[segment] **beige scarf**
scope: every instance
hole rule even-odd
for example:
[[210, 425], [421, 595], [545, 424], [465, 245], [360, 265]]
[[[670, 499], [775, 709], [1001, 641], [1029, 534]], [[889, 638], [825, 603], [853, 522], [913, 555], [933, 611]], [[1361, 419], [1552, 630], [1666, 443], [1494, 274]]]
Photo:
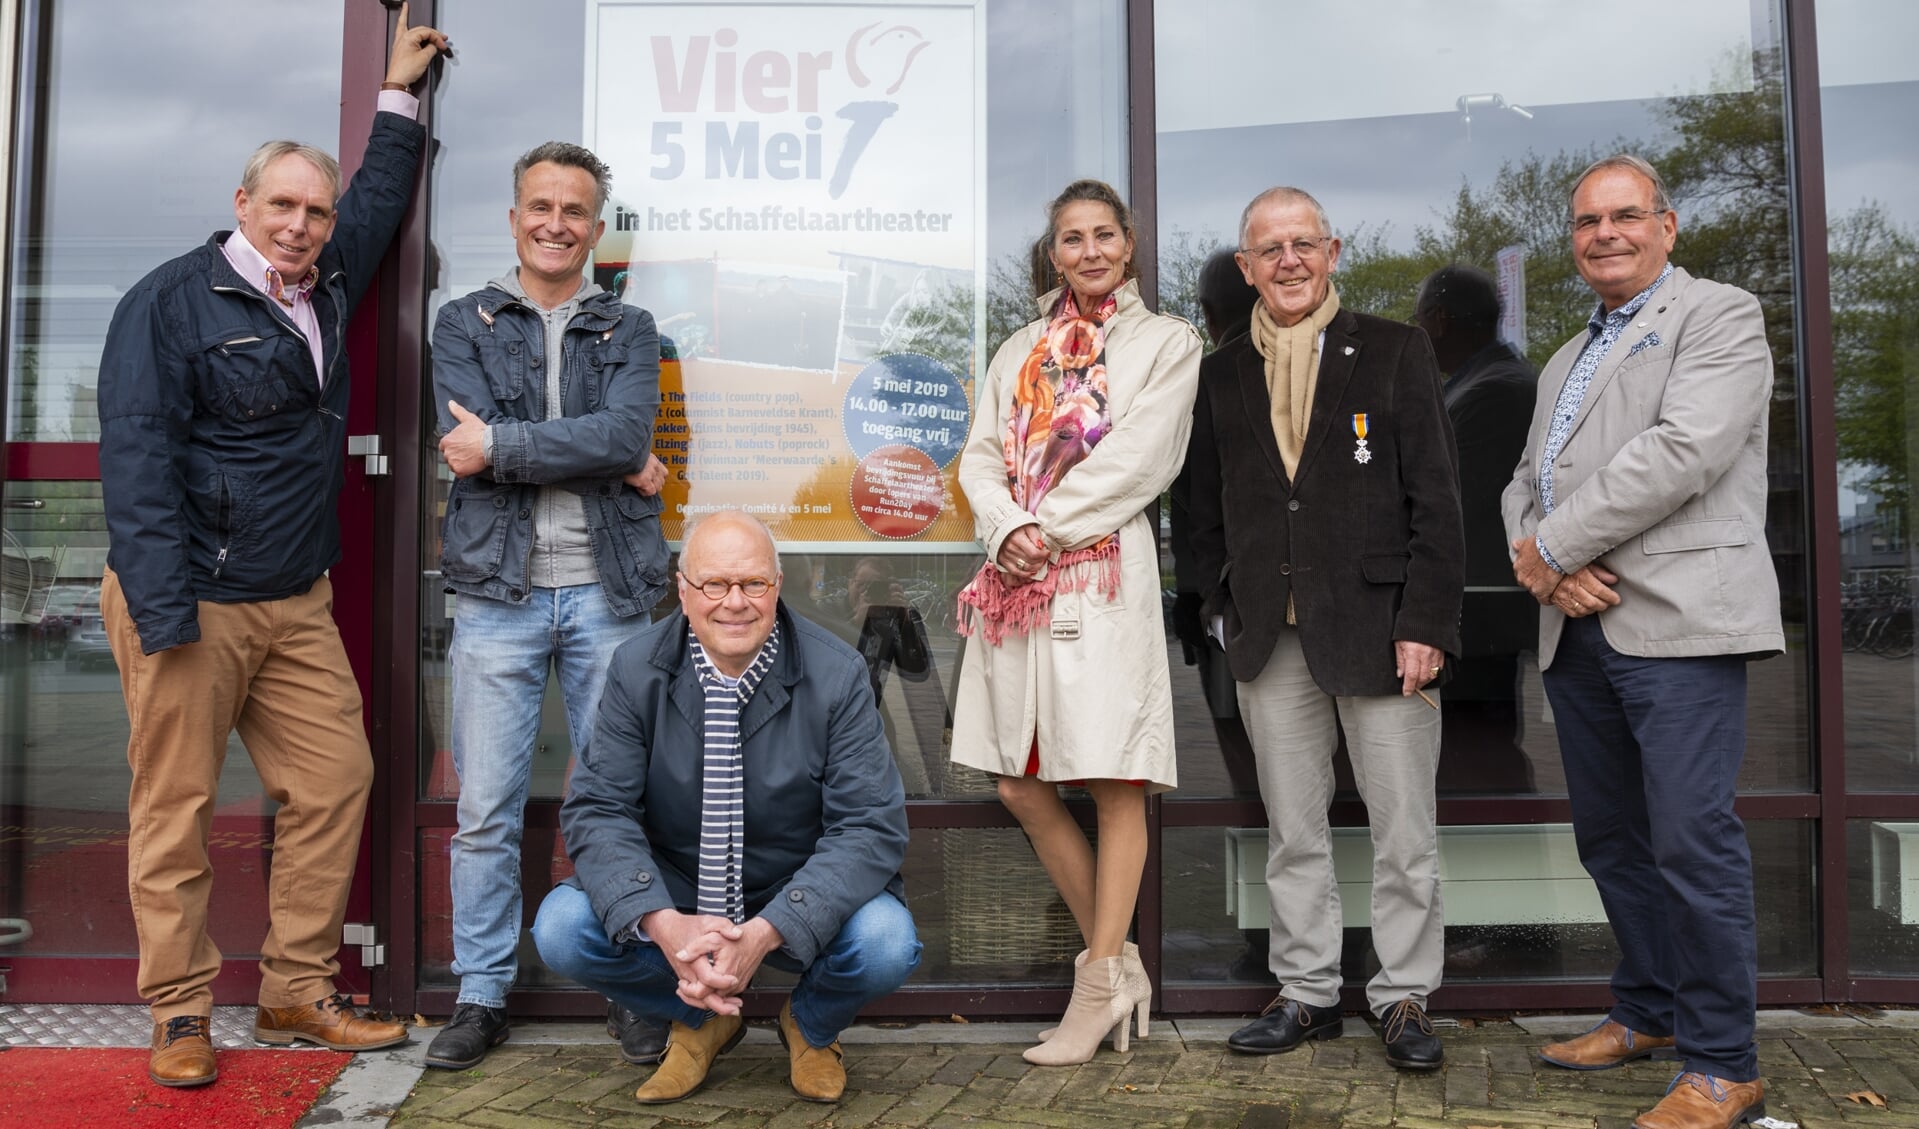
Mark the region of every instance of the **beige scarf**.
[[1273, 430], [1288, 478], [1294, 478], [1305, 440], [1316, 383], [1319, 336], [1339, 311], [1340, 303], [1336, 288], [1329, 281], [1327, 297], [1312, 314], [1290, 327], [1280, 327], [1272, 318], [1263, 302], [1255, 303], [1250, 337], [1264, 361]]

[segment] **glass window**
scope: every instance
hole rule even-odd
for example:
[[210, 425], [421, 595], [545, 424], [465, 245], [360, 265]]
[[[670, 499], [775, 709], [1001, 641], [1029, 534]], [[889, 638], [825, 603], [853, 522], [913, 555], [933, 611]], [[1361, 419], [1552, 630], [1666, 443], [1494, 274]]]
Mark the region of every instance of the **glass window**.
[[339, 133], [343, 6], [288, 0], [206, 0], [185, 6], [118, 0], [57, 4], [44, 0], [23, 8], [23, 43], [49, 42], [45, 52], [27, 51], [15, 126], [13, 246], [9, 250], [8, 441], [90, 441], [99, 438], [94, 397], [100, 353], [112, 311], [126, 290], [154, 267], [235, 225], [231, 202], [246, 158], [258, 144], [275, 137], [294, 137], [334, 151]]
[[1850, 972], [1857, 977], [1919, 977], [1919, 820], [1850, 820], [1847, 829]]
[[[1125, 191], [1127, 161], [1124, 3], [1108, 0], [1062, 7], [1042, 0], [961, 0], [954, 4], [631, 5], [614, 0], [544, 12], [530, 37], [524, 6], [507, 0], [463, 0], [439, 24], [463, 48], [436, 91], [431, 239], [437, 261], [427, 302], [429, 325], [440, 305], [483, 286], [517, 263], [508, 218], [512, 164], [522, 152], [553, 139], [586, 143], [614, 166], [594, 280], [653, 312], [675, 349], [654, 449], [675, 473], [665, 496], [672, 539], [688, 514], [713, 505], [765, 505], [782, 542], [785, 601], [865, 654], [909, 799], [995, 803], [991, 781], [949, 764], [950, 717], [964, 643], [953, 628], [955, 594], [982, 564], [954, 477], [974, 380], [983, 361], [1015, 329], [1037, 316], [1030, 250], [1044, 223], [1044, 206], [1068, 181], [1099, 176]], [[1053, 897], [1018, 832], [916, 832], [908, 864], [913, 907], [929, 953], [915, 984], [1025, 976], [944, 901], [953, 887], [949, 869], [977, 867], [978, 841], [1011, 836], [1036, 892]], [[450, 697], [444, 658], [453, 624], [439, 572], [439, 527], [452, 479], [441, 464], [427, 470], [420, 784], [423, 799], [458, 796], [445, 734]], [[850, 471], [889, 455], [882, 441], [854, 442], [864, 423], [909, 427], [929, 417], [854, 404], [882, 375], [939, 387], [914, 406], [952, 430], [950, 441], [921, 437], [904, 442], [930, 456], [926, 491], [883, 502], [889, 472], [879, 465], [856, 496]], [[446, 835], [422, 831], [422, 982], [446, 979]], [[550, 690], [534, 763], [534, 797], [560, 797], [571, 752], [558, 696]], [[778, 230], [738, 230], [761, 217], [835, 217], [854, 226], [846, 238], [785, 239]], [[708, 457], [723, 440], [731, 457], [764, 449], [740, 444], [762, 423], [804, 446], [734, 462]], [[843, 195], [832, 196], [831, 181], [852, 129], [869, 138]], [[735, 393], [794, 394], [808, 415], [786, 420]], [[858, 230], [867, 208], [914, 227], [875, 241]], [[529, 906], [555, 875], [529, 834]], [[918, 228], [926, 211], [963, 237], [943, 242]], [[938, 53], [969, 44], [966, 64]], [[856, 50], [860, 76], [838, 75]], [[849, 80], [867, 92], [841, 99]]]
[[[1409, 320], [1422, 279], [1453, 262], [1477, 266], [1500, 278], [1508, 296], [1502, 332], [1535, 368], [1584, 326], [1595, 299], [1574, 271], [1565, 219], [1568, 181], [1594, 158], [1624, 147], [1647, 157], [1664, 173], [1680, 216], [1673, 260], [1695, 274], [1744, 287], [1761, 299], [1775, 362], [1767, 536], [1781, 583], [1789, 654], [1751, 666], [1748, 752], [1739, 785], [1743, 792], [1808, 790], [1805, 568], [1792, 281], [1778, 17], [1774, 0], [1716, 0], [1677, 7], [1650, 0], [1609, 5], [1606, 21], [1621, 28], [1658, 28], [1603, 65], [1566, 66], [1565, 29], [1591, 17], [1579, 4], [1476, 0], [1448, 17], [1381, 24], [1370, 8], [1212, 0], [1202, 4], [1161, 2], [1155, 5], [1159, 268], [1162, 307], [1199, 321], [1197, 269], [1213, 251], [1235, 247], [1242, 207], [1272, 184], [1301, 186], [1322, 202], [1343, 247], [1333, 279], [1343, 308]], [[1470, 440], [1485, 474], [1462, 467], [1469, 581], [1461, 626], [1465, 652], [1443, 694], [1446, 722], [1439, 786], [1444, 795], [1563, 794], [1565, 785], [1535, 656], [1536, 604], [1512, 582], [1497, 497], [1524, 442], [1524, 424], [1460, 435], [1464, 462]], [[1176, 710], [1193, 723], [1181, 730], [1181, 798], [1254, 792], [1230, 695], [1213, 693], [1210, 725], [1204, 667], [1175, 666]], [[1283, 19], [1291, 42], [1318, 46], [1287, 53], [1284, 95], [1271, 94], [1272, 67], [1241, 50], [1221, 51], [1220, 28], [1268, 26]], [[1394, 60], [1390, 68], [1358, 65], [1355, 52]]]
[[[442, 27], [464, 50], [436, 89], [432, 235], [438, 263], [427, 312], [510, 271], [517, 261], [508, 221], [513, 160], [537, 143], [554, 139], [586, 143], [608, 158], [615, 176], [593, 277], [654, 312], [679, 358], [661, 377], [667, 403], [654, 449], [676, 474], [666, 493], [669, 538], [701, 507], [767, 504], [783, 543], [787, 602], [866, 652], [910, 797], [991, 798], [990, 784], [947, 769], [950, 708], [964, 645], [953, 628], [953, 596], [981, 563], [954, 476], [975, 370], [1004, 337], [1037, 315], [1029, 251], [1044, 224], [1044, 204], [1073, 178], [1095, 175], [1124, 188], [1126, 167], [1124, 6], [1113, 0], [1059, 10], [1036, 0], [990, 0], [929, 5], [676, 5], [664, 23], [659, 7], [608, 0], [553, 13], [536, 44], [526, 39], [523, 7], [503, 0], [475, 0], [446, 12]], [[855, 175], [883, 177], [878, 197], [958, 200], [939, 212], [971, 233], [959, 249], [906, 231], [851, 252], [828, 237], [800, 246], [773, 229], [744, 237], [737, 227], [769, 207], [793, 212], [822, 193], [807, 156], [818, 132], [821, 180], [832, 178], [841, 142], [859, 125], [815, 93], [824, 122], [806, 120], [807, 68], [839, 68], [854, 50], [869, 87], [885, 67], [901, 69], [892, 98], [903, 133], [928, 102], [978, 105], [918, 137], [911, 160], [888, 154], [890, 117], [873, 132]], [[859, 419], [890, 427], [901, 421], [853, 405], [862, 383], [899, 370], [938, 377], [952, 442], [929, 440], [939, 515], [923, 532], [914, 515], [854, 504], [851, 475], [885, 447], [858, 440]], [[438, 573], [439, 527], [452, 477], [438, 461], [429, 474], [425, 553], [422, 796], [439, 800], [458, 794], [445, 745], [447, 602]], [[771, 410], [719, 398], [761, 387], [794, 394], [825, 420], [775, 423], [781, 434], [819, 445], [784, 456], [702, 460], [702, 440], [723, 440], [748, 453], [745, 428], [772, 421]], [[558, 798], [570, 753], [559, 701], [551, 691], [535, 767], [535, 796]], [[636, 87], [618, 67], [580, 69], [581, 52], [620, 55], [635, 11], [652, 20], [630, 51], [645, 51], [647, 83]], [[808, 31], [761, 43], [753, 30], [810, 26], [898, 31], [904, 46]], [[681, 129], [659, 136], [624, 123], [637, 99], [657, 99]], [[935, 55], [947, 42], [971, 42], [976, 75]], [[791, 181], [778, 137], [789, 126], [799, 148]], [[739, 137], [758, 138], [749, 195]], [[781, 523], [807, 507], [833, 509], [831, 521]], [[577, 81], [525, 83], [529, 71], [580, 76]], [[902, 27], [927, 44], [916, 62], [910, 59]], [[716, 186], [711, 200], [688, 194], [687, 179]], [[974, 170], [957, 187], [936, 182], [949, 170]], [[688, 205], [692, 236], [667, 214]], [[922, 68], [942, 85], [915, 92]], [[831, 212], [857, 226], [865, 213]]]
[[[128, 721], [99, 603], [107, 537], [98, 482], [9, 482], [0, 493], [4, 570], [0, 572], [0, 811], [10, 815], [0, 834], [0, 932], [2, 938], [25, 924], [32, 937], [4, 951], [25, 956], [128, 956], [139, 951], [127, 899]], [[276, 803], [269, 799], [237, 735], [230, 737], [210, 823], [209, 855], [216, 878], [209, 917], [212, 939], [230, 957], [258, 953], [266, 911], [268, 859]]]
[[[1449, 985], [1476, 980], [1606, 980], [1619, 957], [1595, 887], [1577, 859], [1570, 824], [1513, 826], [1449, 826], [1440, 828], [1440, 863], [1445, 909], [1445, 980]], [[1267, 963], [1270, 905], [1265, 883], [1266, 835], [1264, 828], [1170, 828], [1163, 833], [1164, 974], [1168, 983], [1272, 982]], [[1747, 821], [1757, 892], [1759, 970], [1763, 977], [1816, 975], [1815, 911], [1812, 888], [1812, 824], [1786, 821]], [[1372, 855], [1365, 827], [1334, 830], [1334, 860], [1345, 926], [1342, 974], [1348, 983], [1362, 983], [1378, 965], [1370, 950], [1369, 907]], [[1919, 922], [1919, 838], [1914, 834], [1912, 919]], [[1905, 952], [1913, 951], [1909, 929]]]
[[[1850, 791], [1919, 791], [1913, 751], [1919, 701], [1919, 660], [1914, 659], [1913, 602], [1919, 575], [1919, 539], [1909, 466], [1919, 446], [1919, 211], [1919, 156], [1909, 146], [1891, 145], [1874, 125], [1919, 112], [1919, 62], [1897, 46], [1919, 33], [1919, 10], [1892, 0], [1822, 1], [1817, 12], [1832, 301], [1840, 551], [1847, 783]], [[1855, 928], [1854, 954], [1871, 952]]]

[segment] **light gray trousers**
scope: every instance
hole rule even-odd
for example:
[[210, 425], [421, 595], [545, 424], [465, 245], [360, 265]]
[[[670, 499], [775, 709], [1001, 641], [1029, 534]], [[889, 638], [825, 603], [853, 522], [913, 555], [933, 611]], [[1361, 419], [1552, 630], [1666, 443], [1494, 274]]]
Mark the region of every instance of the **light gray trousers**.
[[1258, 679], [1237, 684], [1237, 696], [1254, 751], [1261, 794], [1268, 813], [1269, 848], [1266, 879], [1271, 906], [1269, 965], [1286, 997], [1319, 1007], [1338, 1003], [1343, 912], [1334, 874], [1328, 816], [1335, 789], [1333, 762], [1339, 726], [1344, 728], [1358, 789], [1368, 811], [1374, 855], [1371, 906], [1372, 944], [1382, 967], [1368, 984], [1368, 1005], [1376, 1015], [1407, 997], [1423, 1006], [1442, 978], [1443, 928], [1437, 849], [1435, 781], [1441, 734], [1440, 713], [1416, 696], [1334, 697], [1319, 689], [1308, 671], [1295, 628], [1286, 628]]

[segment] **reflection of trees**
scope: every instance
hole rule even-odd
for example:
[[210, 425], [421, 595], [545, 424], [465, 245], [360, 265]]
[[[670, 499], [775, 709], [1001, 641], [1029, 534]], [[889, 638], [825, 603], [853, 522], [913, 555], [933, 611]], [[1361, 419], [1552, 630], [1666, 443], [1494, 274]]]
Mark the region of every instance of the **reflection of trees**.
[[[1598, 147], [1508, 160], [1488, 183], [1462, 185], [1431, 225], [1416, 227], [1410, 252], [1391, 248], [1384, 229], [1361, 225], [1346, 234], [1337, 280], [1344, 306], [1396, 319], [1411, 317], [1419, 282], [1431, 271], [1452, 262], [1494, 269], [1497, 250], [1515, 244], [1525, 247], [1527, 353], [1539, 365], [1584, 326], [1594, 300], [1574, 268], [1566, 222], [1566, 192], [1574, 176], [1604, 152], [1637, 151], [1660, 169], [1681, 217], [1673, 259], [1695, 274], [1745, 288], [1761, 302], [1775, 363], [1772, 436], [1779, 467], [1797, 466], [1797, 392], [1790, 192], [1783, 132], [1783, 91], [1780, 52], [1767, 48], [1730, 64], [1751, 69], [1749, 90], [1742, 74], [1728, 74], [1720, 93], [1666, 99], [1653, 110], [1668, 131], [1665, 146], [1622, 138]], [[1919, 400], [1919, 238], [1869, 203], [1831, 218], [1830, 252], [1837, 386], [1837, 432], [1840, 458], [1865, 470], [1864, 487], [1904, 506], [1911, 438], [1907, 405]], [[1176, 234], [1161, 248], [1160, 278], [1178, 280], [1195, 273], [1208, 249]], [[1179, 295], [1162, 284], [1161, 303], [1175, 303]], [[1775, 497], [1776, 511], [1795, 504], [1793, 497]]]
[[971, 375], [972, 343], [974, 328], [974, 289], [970, 282], [947, 279], [929, 283], [924, 300], [912, 301], [900, 311], [897, 323], [889, 326], [889, 335], [876, 352], [877, 356], [905, 353], [916, 353], [938, 360], [956, 376], [963, 379]]
[[1877, 205], [1867, 205], [1833, 219], [1829, 237], [1836, 381], [1837, 444], [1842, 459], [1864, 471], [1858, 488], [1876, 493], [1889, 505], [1904, 510], [1910, 503], [1909, 462], [1913, 441], [1909, 408], [1919, 397], [1919, 238], [1891, 222]]

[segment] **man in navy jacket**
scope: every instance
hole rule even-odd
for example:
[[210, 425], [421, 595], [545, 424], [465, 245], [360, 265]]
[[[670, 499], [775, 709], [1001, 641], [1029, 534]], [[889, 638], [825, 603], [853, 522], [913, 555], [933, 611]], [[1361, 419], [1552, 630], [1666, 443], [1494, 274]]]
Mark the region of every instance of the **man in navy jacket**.
[[704, 518], [684, 542], [679, 579], [680, 609], [619, 649], [608, 677], [593, 737], [579, 759], [561, 809], [561, 825], [577, 876], [548, 894], [534, 927], [535, 941], [547, 965], [652, 1020], [672, 1022], [666, 1058], [635, 1097], [644, 1104], [676, 1101], [699, 1087], [716, 1057], [737, 1043], [743, 1031], [739, 999], [761, 962], [801, 976], [777, 1026], [789, 1052], [791, 1085], [803, 1099], [835, 1102], [846, 1084], [838, 1036], [864, 1005], [895, 990], [918, 964], [920, 948], [898, 874], [908, 838], [902, 782], [883, 732], [864, 658], [822, 628], [790, 614], [779, 598], [780, 568], [771, 534], [750, 515], [728, 511]]
[[437, 30], [408, 27], [403, 7], [364, 161], [344, 196], [334, 158], [309, 146], [273, 141], [254, 152], [234, 199], [237, 229], [157, 268], [128, 292], [113, 316], [99, 370], [101, 482], [111, 546], [100, 599], [130, 719], [129, 893], [140, 946], [138, 991], [152, 1003], [151, 1079], [164, 1086], [202, 1086], [217, 1078], [209, 1017], [222, 956], [207, 934], [209, 822], [228, 736], [237, 728], [277, 811], [255, 1037], [269, 1043], [307, 1042], [353, 1052], [405, 1042], [406, 1027], [360, 1018], [333, 985], [344, 910], [373, 774], [358, 688], [333, 619], [327, 570], [340, 557], [336, 504], [342, 486], [348, 386], [343, 330], [409, 205], [424, 135], [410, 88], [448, 43]]

